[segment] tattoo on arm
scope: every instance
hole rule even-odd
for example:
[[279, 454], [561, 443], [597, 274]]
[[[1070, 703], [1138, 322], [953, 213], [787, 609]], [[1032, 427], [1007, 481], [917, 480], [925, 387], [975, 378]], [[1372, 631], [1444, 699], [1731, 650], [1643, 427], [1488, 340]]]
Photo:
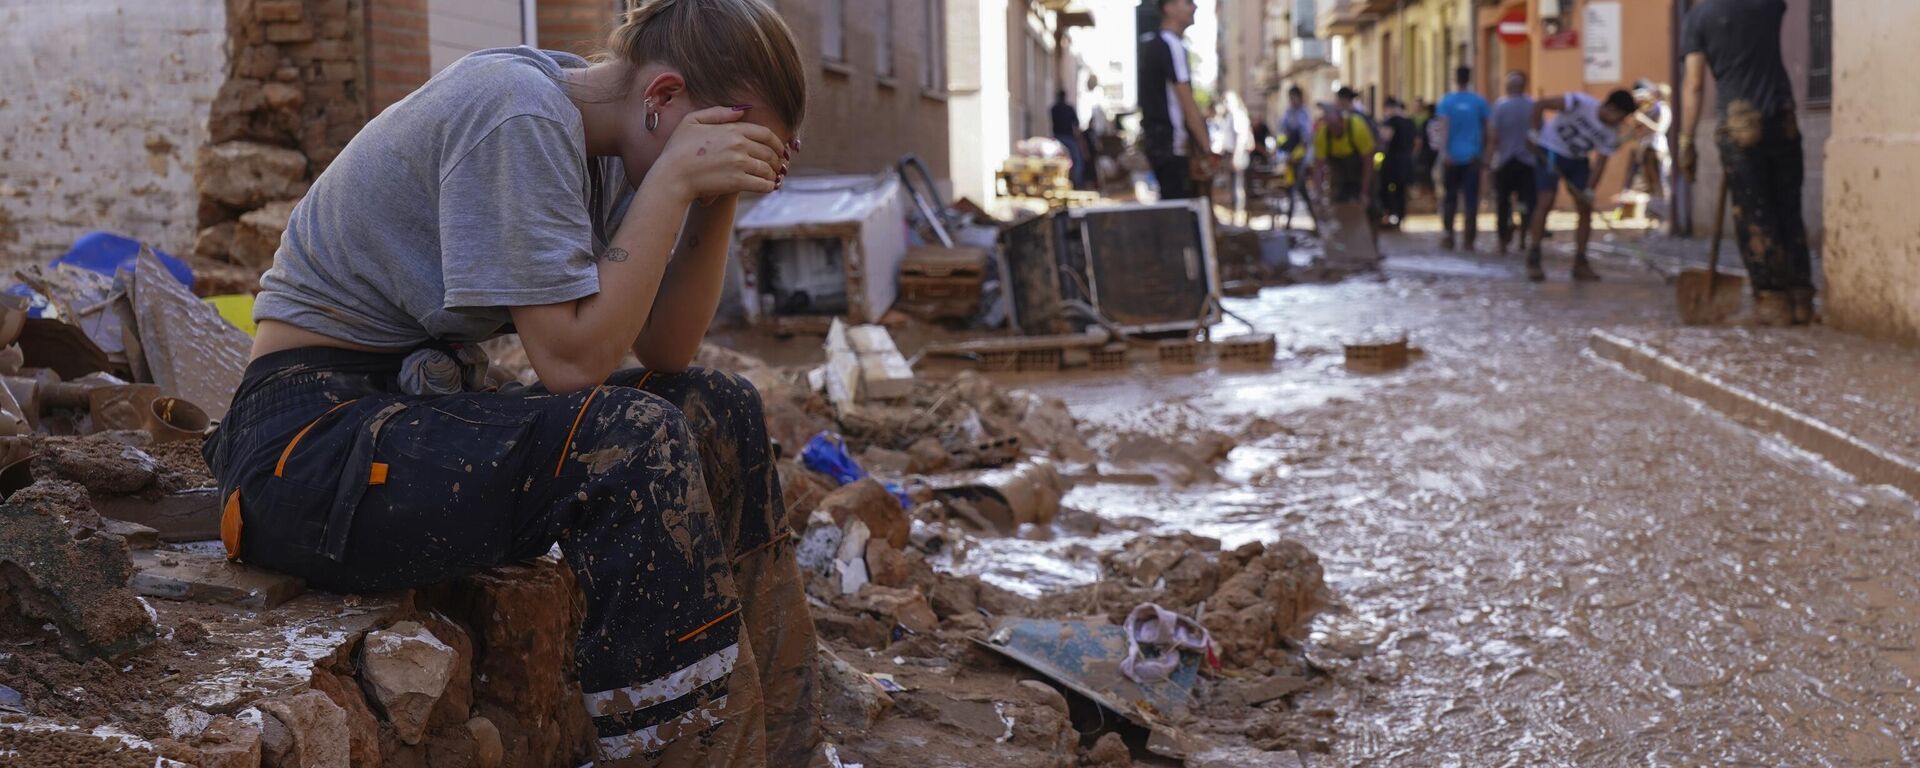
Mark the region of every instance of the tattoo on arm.
[[601, 260], [609, 262], [624, 262], [629, 258], [629, 254], [623, 249], [616, 247], [609, 247], [601, 256]]

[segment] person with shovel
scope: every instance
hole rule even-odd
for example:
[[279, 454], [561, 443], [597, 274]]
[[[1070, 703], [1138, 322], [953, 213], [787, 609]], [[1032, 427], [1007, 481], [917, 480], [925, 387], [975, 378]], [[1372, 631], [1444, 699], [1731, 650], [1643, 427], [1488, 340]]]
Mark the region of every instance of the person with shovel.
[[[1607, 162], [1619, 145], [1620, 125], [1639, 108], [1630, 91], [1616, 89], [1603, 101], [1578, 91], [1540, 100], [1533, 108], [1532, 119], [1536, 147], [1544, 153], [1536, 173], [1538, 199], [1533, 213], [1532, 242], [1527, 251], [1526, 269], [1529, 280], [1543, 281], [1541, 242], [1561, 182], [1564, 178], [1578, 210], [1575, 257], [1570, 276], [1576, 281], [1598, 281], [1587, 256], [1594, 206], [1593, 186], [1604, 174]], [[1556, 112], [1552, 122], [1544, 122], [1548, 111]], [[1590, 162], [1590, 156], [1597, 156], [1597, 162]]]
[[1703, 0], [1687, 13], [1684, 25], [1683, 129], [1679, 138], [1679, 166], [1689, 183], [1695, 179], [1698, 159], [1695, 140], [1703, 113], [1705, 86], [1709, 71], [1716, 87], [1718, 120], [1714, 134], [1735, 223], [1735, 239], [1746, 266], [1754, 296], [1753, 321], [1762, 325], [1803, 325], [1814, 321], [1814, 289], [1806, 228], [1801, 214], [1804, 156], [1791, 85], [1781, 55], [1780, 35], [1786, 0]]

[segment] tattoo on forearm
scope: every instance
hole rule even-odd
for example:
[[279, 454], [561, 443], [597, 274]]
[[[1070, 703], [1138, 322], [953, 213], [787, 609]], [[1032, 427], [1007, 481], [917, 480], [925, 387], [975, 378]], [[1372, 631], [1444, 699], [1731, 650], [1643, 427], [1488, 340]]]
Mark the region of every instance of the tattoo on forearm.
[[629, 254], [623, 249], [616, 247], [609, 247], [601, 256], [602, 260], [610, 262], [624, 262], [629, 258]]

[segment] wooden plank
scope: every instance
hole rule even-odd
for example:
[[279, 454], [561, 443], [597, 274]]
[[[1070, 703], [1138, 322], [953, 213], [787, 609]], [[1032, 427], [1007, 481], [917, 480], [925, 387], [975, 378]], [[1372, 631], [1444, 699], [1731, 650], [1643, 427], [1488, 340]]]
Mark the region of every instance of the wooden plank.
[[131, 555], [136, 570], [128, 585], [136, 594], [173, 600], [232, 605], [255, 610], [271, 609], [302, 593], [305, 587], [303, 580], [292, 576], [229, 562], [222, 557], [138, 550]]
[[214, 540], [220, 538], [220, 511], [217, 488], [202, 488], [167, 494], [152, 502], [137, 496], [93, 496], [93, 507], [103, 516], [141, 525], [157, 530], [160, 540], [167, 542]]

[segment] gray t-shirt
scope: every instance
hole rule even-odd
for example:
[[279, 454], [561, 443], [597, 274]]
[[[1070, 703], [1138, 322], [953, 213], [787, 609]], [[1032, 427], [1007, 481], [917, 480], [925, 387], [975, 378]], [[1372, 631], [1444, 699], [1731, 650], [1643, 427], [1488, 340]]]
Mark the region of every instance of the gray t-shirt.
[[295, 209], [255, 305], [255, 320], [275, 320], [341, 340], [375, 347], [408, 348], [434, 340], [475, 341], [497, 336], [510, 321], [507, 307], [560, 303], [598, 292], [596, 261], [631, 194], [617, 158], [587, 158], [581, 115], [560, 87], [561, 69], [587, 66], [578, 56], [519, 47], [478, 51], [455, 62], [367, 124], [319, 178]]
[[1504, 165], [1508, 160], [1517, 159], [1530, 166], [1535, 164], [1535, 156], [1530, 147], [1531, 113], [1535, 102], [1531, 97], [1510, 95], [1500, 98], [1493, 109], [1492, 121], [1498, 136], [1498, 144], [1495, 148], [1493, 165], [1496, 169]]

